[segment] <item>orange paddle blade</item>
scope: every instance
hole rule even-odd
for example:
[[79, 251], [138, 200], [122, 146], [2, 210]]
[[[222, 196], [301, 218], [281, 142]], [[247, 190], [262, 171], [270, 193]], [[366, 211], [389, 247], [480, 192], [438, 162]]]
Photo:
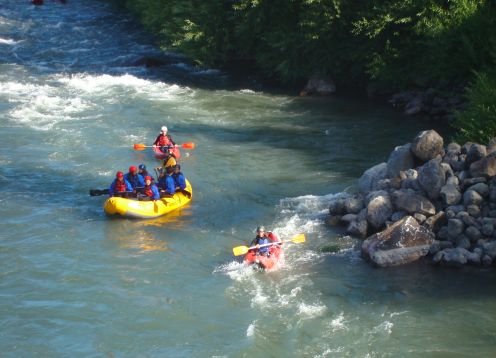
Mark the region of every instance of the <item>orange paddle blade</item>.
[[181, 144], [181, 147], [187, 149], [194, 149], [195, 147], [195, 143], [191, 142], [188, 142]]
[[134, 144], [134, 150], [145, 150], [147, 146], [143, 144], [139, 143], [140, 144]]

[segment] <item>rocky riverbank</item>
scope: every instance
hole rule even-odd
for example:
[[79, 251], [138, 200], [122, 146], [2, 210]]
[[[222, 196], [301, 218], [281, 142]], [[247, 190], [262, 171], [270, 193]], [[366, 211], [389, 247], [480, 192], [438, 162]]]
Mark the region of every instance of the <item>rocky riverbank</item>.
[[376, 165], [365, 171], [359, 180], [356, 194], [340, 193], [330, 203], [328, 221], [330, 225], [342, 225], [348, 234], [365, 239], [362, 244], [362, 255], [375, 265], [385, 267], [406, 264], [428, 255], [434, 264], [453, 266], [469, 264], [479, 266], [492, 266], [496, 259], [496, 139], [485, 145], [473, 143], [444, 145], [444, 139], [434, 130], [420, 132], [411, 142], [394, 148], [387, 161]]

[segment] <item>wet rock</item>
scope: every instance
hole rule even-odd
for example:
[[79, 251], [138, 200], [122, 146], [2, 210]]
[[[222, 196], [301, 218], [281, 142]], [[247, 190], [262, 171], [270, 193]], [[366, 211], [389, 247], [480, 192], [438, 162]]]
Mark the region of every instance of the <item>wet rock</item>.
[[329, 214], [332, 216], [337, 215], [341, 215], [346, 214], [346, 205], [345, 207], [346, 199], [350, 196], [347, 194], [342, 193], [342, 194], [337, 195], [331, 199], [329, 206]]
[[432, 130], [428, 130], [420, 133], [415, 137], [411, 145], [411, 149], [414, 155], [421, 160], [425, 162], [430, 160], [442, 153], [443, 149], [443, 139], [436, 131]]
[[470, 253], [468, 251], [462, 248], [454, 248], [452, 249], [445, 249], [439, 252], [434, 256], [433, 261], [435, 263], [439, 263], [447, 266], [454, 267], [461, 267], [467, 263], [467, 257]]
[[347, 233], [354, 236], [361, 238], [365, 238], [367, 235], [368, 227], [368, 223], [366, 219], [366, 209], [362, 209], [362, 211], [357, 215], [356, 220], [350, 222], [347, 228]]
[[413, 168], [414, 163], [414, 159], [411, 150], [411, 144], [409, 143], [402, 146], [397, 146], [391, 153], [388, 160], [387, 165], [387, 174], [389, 178], [393, 178], [399, 175], [400, 172]]
[[375, 234], [365, 240], [362, 245], [362, 255], [370, 260], [376, 265], [380, 267], [386, 267], [400, 265], [412, 262], [426, 255], [434, 239], [434, 235], [431, 231], [424, 227], [419, 225], [417, 221], [411, 216], [408, 216], [393, 224], [381, 232]]
[[381, 180], [386, 178], [387, 174], [387, 163], [383, 162], [368, 169], [364, 173], [359, 180], [358, 184], [358, 188], [360, 192], [365, 194], [373, 190], [377, 190], [377, 183]]
[[318, 95], [327, 96], [332, 94], [336, 92], [336, 86], [334, 82], [330, 77], [319, 74], [314, 74], [308, 81], [304, 88], [300, 92], [300, 96], [314, 95]]
[[434, 215], [436, 211], [434, 206], [430, 200], [421, 195], [416, 193], [412, 190], [406, 190], [402, 189], [393, 192], [392, 197], [393, 203], [395, 207], [398, 211], [404, 211], [411, 214], [418, 213], [428, 216]]
[[342, 215], [340, 222], [341, 224], [346, 226], [350, 224], [351, 222], [356, 220], [357, 219], [357, 215], [355, 214], [347, 214], [343, 216]]

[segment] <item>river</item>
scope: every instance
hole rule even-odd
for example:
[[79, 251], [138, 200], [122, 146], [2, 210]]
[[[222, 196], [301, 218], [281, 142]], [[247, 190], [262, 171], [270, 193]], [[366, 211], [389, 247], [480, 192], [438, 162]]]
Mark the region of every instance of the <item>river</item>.
[[[170, 65], [155, 70], [132, 65], [144, 55], [161, 56], [149, 35], [127, 17], [97, 0], [60, 2], [48, 0], [38, 8], [25, 1], [3, 1], [0, 5], [0, 203], [0, 357], [435, 357], [470, 356], [487, 357], [496, 355], [496, 294], [494, 270], [471, 269], [453, 270], [434, 268], [424, 262], [387, 270], [375, 269], [361, 259], [354, 240], [324, 224], [328, 203], [333, 194], [352, 187], [365, 169], [386, 159], [393, 147], [406, 143], [429, 124], [407, 118], [388, 107], [361, 99], [338, 98], [304, 98], [224, 85], [227, 77], [218, 71], [196, 69], [172, 54]], [[182, 166], [194, 189], [194, 199], [188, 207], [154, 221], [107, 218], [102, 209], [104, 197], [89, 197], [89, 189], [106, 189], [117, 171], [143, 162], [150, 168], [159, 164], [149, 151], [133, 151], [133, 143], [151, 144], [163, 124], [177, 142], [195, 142], [196, 150], [183, 151]], [[286, 240], [303, 231], [308, 241], [287, 246], [285, 261], [279, 271], [261, 273], [245, 267], [232, 254], [232, 247], [248, 243], [261, 223]]]

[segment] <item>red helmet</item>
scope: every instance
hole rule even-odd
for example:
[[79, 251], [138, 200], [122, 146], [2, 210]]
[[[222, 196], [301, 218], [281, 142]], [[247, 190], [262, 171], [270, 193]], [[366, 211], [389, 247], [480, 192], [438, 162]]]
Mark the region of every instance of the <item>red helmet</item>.
[[137, 171], [137, 167], [133, 165], [134, 166], [130, 166], [129, 169], [129, 171], [130, 173], [135, 172]]
[[150, 180], [151, 181], [152, 180], [151, 176], [145, 176], [144, 180], [145, 178], [145, 182], [146, 180]]
[[123, 172], [119, 171], [118, 171], [116, 175], [116, 178], [123, 178], [124, 174], [123, 176]]

